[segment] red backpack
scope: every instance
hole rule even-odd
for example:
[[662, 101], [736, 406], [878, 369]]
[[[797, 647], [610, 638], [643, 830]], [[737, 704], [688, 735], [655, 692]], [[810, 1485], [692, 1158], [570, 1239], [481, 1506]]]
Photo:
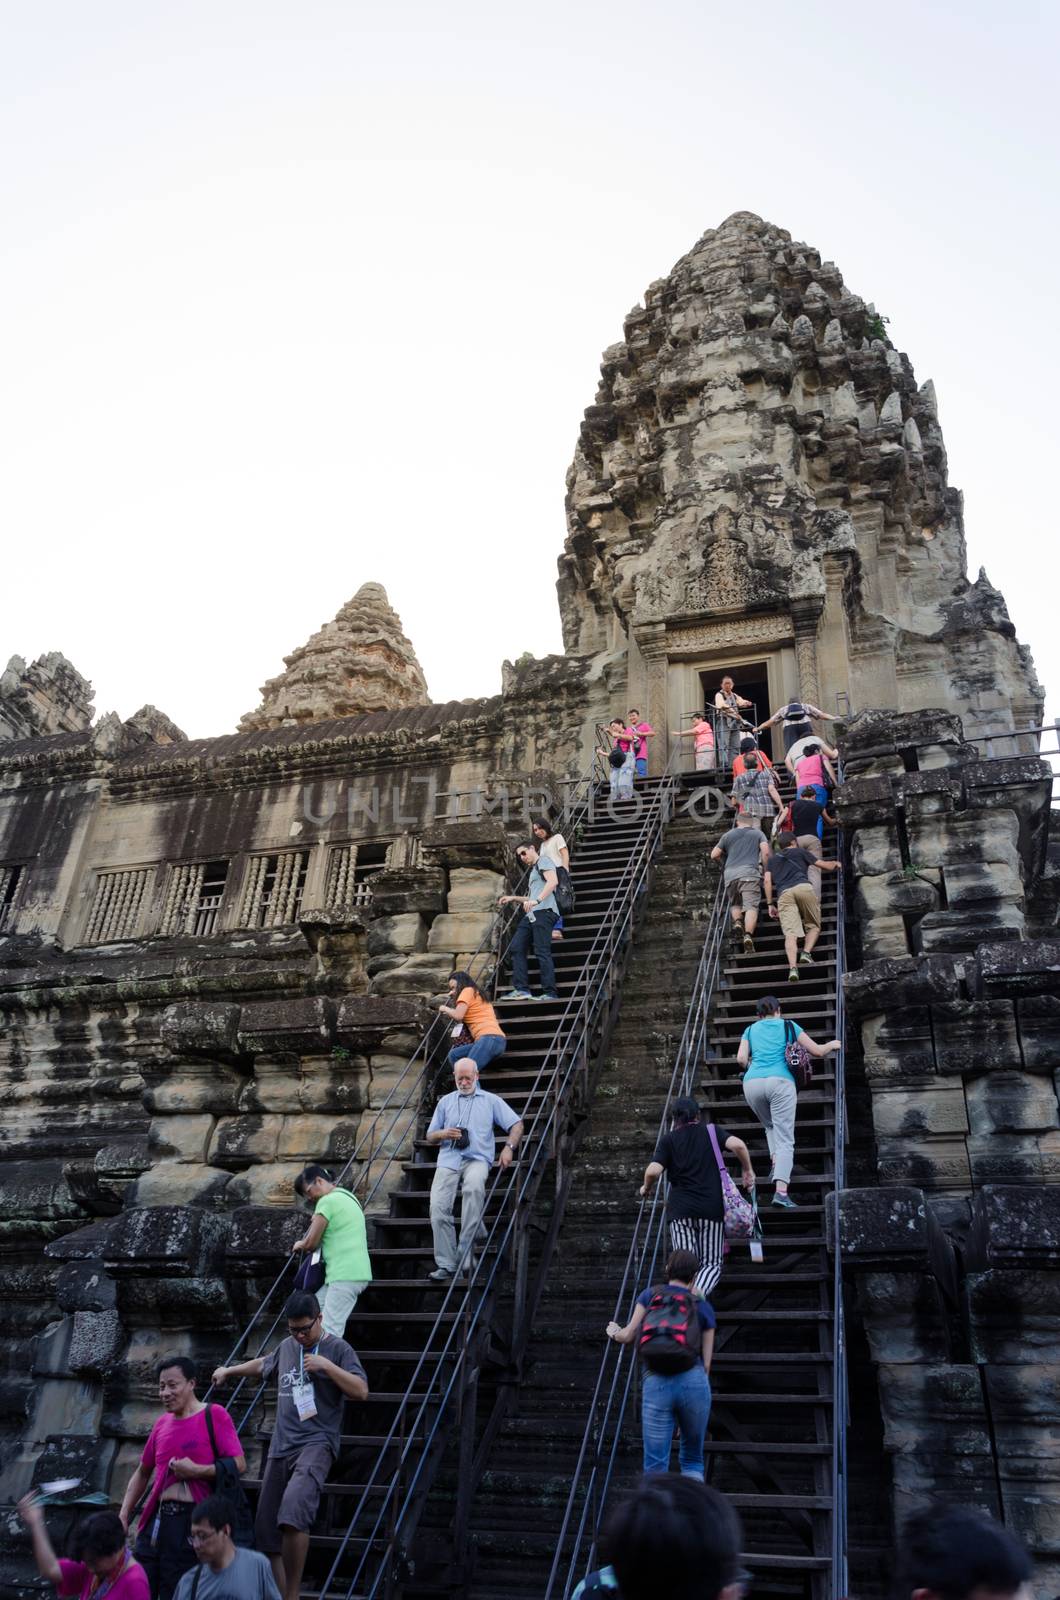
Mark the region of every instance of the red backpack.
[[668, 1284], [652, 1290], [647, 1312], [641, 1326], [638, 1347], [647, 1369], [658, 1374], [669, 1375], [692, 1369], [700, 1358], [701, 1336], [695, 1298], [691, 1289]]

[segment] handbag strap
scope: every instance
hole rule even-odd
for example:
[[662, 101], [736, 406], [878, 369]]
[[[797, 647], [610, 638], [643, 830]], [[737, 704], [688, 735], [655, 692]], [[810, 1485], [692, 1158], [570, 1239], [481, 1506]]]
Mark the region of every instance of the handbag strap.
[[727, 1170], [717, 1137], [715, 1126], [713, 1123], [709, 1123], [707, 1129], [719, 1170], [723, 1176], [727, 1176]]
[[212, 1406], [208, 1404], [205, 1408], [205, 1418], [206, 1424], [215, 1463], [220, 1458], [217, 1446], [216, 1438], [212, 1416]]
[[798, 1034], [794, 1024], [790, 1019], [784, 1019], [785, 1033], [785, 1047], [789, 1046], [797, 1041]]

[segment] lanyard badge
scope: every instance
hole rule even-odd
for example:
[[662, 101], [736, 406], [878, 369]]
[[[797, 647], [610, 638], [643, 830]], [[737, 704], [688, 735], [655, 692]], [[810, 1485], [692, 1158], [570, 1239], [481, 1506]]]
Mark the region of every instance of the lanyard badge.
[[[291, 1387], [291, 1396], [300, 1421], [309, 1421], [317, 1416], [312, 1379], [305, 1376], [304, 1351], [299, 1348], [299, 1373], [297, 1383]], [[314, 1348], [311, 1354], [316, 1354], [319, 1349], [319, 1343]]]

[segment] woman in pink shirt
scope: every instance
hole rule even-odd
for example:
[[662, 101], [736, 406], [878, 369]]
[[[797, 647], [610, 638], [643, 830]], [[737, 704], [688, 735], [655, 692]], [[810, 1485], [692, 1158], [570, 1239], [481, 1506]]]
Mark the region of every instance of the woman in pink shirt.
[[31, 1536], [34, 1556], [41, 1576], [53, 1583], [59, 1597], [75, 1597], [79, 1600], [150, 1600], [150, 1587], [146, 1572], [127, 1549], [125, 1530], [117, 1514], [108, 1511], [89, 1516], [78, 1527], [74, 1540], [79, 1559], [71, 1560], [57, 1558], [46, 1530], [43, 1513], [35, 1495], [30, 1493], [19, 1502], [18, 1511]]
[[792, 763], [789, 756], [786, 763], [795, 775], [797, 792], [801, 792], [804, 787], [811, 786], [815, 789], [817, 799], [822, 803], [826, 802], [828, 797], [828, 788], [826, 784], [826, 775], [834, 787], [836, 779], [835, 771], [820, 745], [812, 744], [806, 746], [803, 755]]
[[695, 757], [695, 767], [697, 771], [711, 770], [715, 765], [715, 746], [714, 733], [709, 720], [703, 713], [694, 713], [692, 719], [692, 727], [685, 729], [673, 730], [673, 738], [692, 737]]

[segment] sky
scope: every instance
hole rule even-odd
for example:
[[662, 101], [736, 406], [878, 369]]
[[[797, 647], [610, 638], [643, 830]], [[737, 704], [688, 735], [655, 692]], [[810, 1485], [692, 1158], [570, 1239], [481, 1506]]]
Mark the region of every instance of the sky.
[[95, 686], [97, 712], [156, 704], [194, 738], [231, 731], [288, 655], [369, 579], [384, 583], [438, 700], [498, 693], [502, 659], [562, 649], [554, 584], [564, 536], [564, 479], [605, 348], [621, 337], [623, 316], [705, 231], [738, 209], [758, 212], [837, 263], [849, 287], [889, 317], [891, 338], [936, 385], [952, 483], [964, 491], [970, 566], [999, 586], [1060, 715], [1060, 655], [1048, 464], [1055, 448], [1054, 280], [1060, 248], [1057, 205], [1057, 7], [895, 1], [885, 8], [768, 0], [751, 7], [696, 0], [363, 4], [360, 0], [0, 1], [0, 515], [5, 534], [2, 658], [61, 650]]

